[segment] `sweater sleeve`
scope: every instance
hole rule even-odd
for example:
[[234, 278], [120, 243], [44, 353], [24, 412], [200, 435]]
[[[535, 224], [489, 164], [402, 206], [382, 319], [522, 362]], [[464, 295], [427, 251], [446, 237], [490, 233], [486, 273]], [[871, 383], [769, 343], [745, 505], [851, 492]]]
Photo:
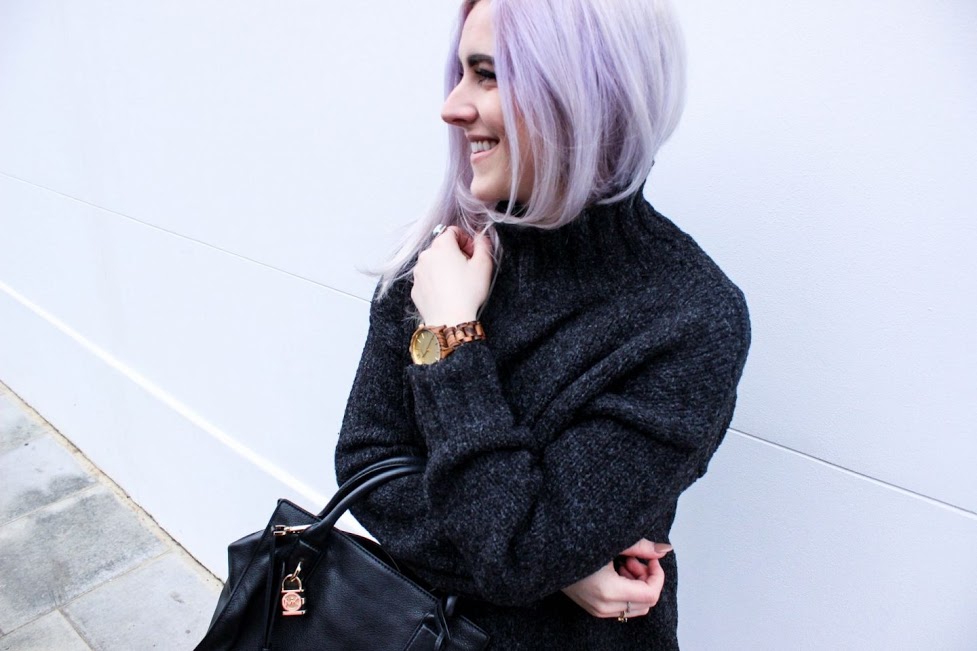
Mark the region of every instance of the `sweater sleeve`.
[[[344, 421], [337, 452], [337, 475], [341, 480], [368, 463], [398, 454], [421, 454], [429, 459], [425, 474], [401, 479], [378, 490], [353, 513], [395, 556], [409, 562], [419, 574], [437, 586], [502, 605], [530, 604], [596, 571], [618, 553], [641, 538], [667, 532], [677, 496], [701, 475], [728, 427], [750, 336], [744, 303], [739, 296], [718, 311], [696, 309], [642, 321], [647, 324], [603, 358], [602, 364], [565, 390], [563, 398], [573, 405], [575, 392], [591, 396], [574, 407], [554, 437], [544, 440], [515, 418], [506, 397], [489, 340], [464, 345], [442, 362], [429, 366], [410, 365], [401, 329], [374, 306], [368, 338]], [[583, 384], [597, 381], [602, 389], [593, 395]]]
[[[428, 457], [428, 451], [409, 414], [410, 393], [405, 383], [405, 370], [411, 363], [404, 338], [407, 327], [401, 312], [403, 304], [402, 287], [396, 284], [387, 297], [371, 302], [369, 330], [346, 408], [335, 456], [337, 480], [341, 483], [369, 464], [389, 458], [406, 455]], [[439, 527], [426, 496], [423, 478], [417, 474], [401, 478], [377, 489], [351, 510], [359, 522], [378, 539], [392, 556], [437, 577], [437, 586], [459, 594], [472, 594], [476, 589], [458, 551]]]
[[428, 446], [429, 462], [424, 481], [432, 510], [446, 534], [464, 558], [482, 597], [497, 604], [518, 605], [533, 602], [596, 571], [616, 554], [643, 537], [667, 533], [679, 494], [700, 477], [723, 437], [730, 420], [750, 335], [744, 302], [733, 302], [719, 311], [695, 309], [653, 321], [605, 358], [606, 371], [600, 367], [579, 382], [600, 382], [604, 388], [578, 408], [553, 440], [540, 442], [527, 427], [516, 421], [506, 399], [488, 342], [466, 344], [441, 363], [408, 370], [416, 418]]

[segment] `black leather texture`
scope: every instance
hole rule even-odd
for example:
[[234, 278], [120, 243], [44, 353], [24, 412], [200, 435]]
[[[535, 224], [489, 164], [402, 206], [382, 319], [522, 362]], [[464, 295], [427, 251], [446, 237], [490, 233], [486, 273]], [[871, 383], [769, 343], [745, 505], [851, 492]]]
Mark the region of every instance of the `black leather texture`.
[[[375, 542], [335, 528], [335, 521], [355, 502], [377, 486], [407, 474], [423, 472], [424, 459], [401, 457], [374, 464], [346, 482], [322, 512], [316, 516], [285, 500], [280, 500], [266, 528], [232, 543], [228, 549], [228, 579], [221, 594], [209, 630], [195, 651], [335, 650], [344, 651], [481, 651], [488, 646], [489, 636], [468, 619], [453, 614], [454, 599], [436, 595], [422, 586], [417, 578], [404, 571]], [[282, 616], [282, 578], [293, 572], [300, 562], [305, 615]], [[311, 525], [301, 533], [277, 537], [272, 534], [276, 525], [294, 526]]]

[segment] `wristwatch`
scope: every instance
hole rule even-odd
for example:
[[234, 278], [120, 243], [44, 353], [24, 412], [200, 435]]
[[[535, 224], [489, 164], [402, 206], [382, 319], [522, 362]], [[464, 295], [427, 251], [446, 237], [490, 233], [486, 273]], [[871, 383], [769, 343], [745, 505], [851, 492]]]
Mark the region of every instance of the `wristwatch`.
[[409, 347], [412, 359], [415, 364], [426, 365], [435, 363], [445, 358], [461, 345], [469, 342], [486, 339], [484, 329], [479, 321], [471, 321], [453, 326], [427, 326], [423, 324], [416, 329], [412, 336]]

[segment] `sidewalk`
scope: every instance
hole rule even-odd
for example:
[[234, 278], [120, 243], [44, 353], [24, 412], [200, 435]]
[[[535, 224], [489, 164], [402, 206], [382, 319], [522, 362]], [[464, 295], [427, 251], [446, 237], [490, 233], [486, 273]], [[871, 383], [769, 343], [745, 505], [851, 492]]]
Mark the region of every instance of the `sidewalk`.
[[207, 628], [221, 586], [219, 581], [207, 572], [76, 449], [5, 386], [0, 383], [0, 651], [139, 651], [146, 649], [185, 651], [193, 648]]

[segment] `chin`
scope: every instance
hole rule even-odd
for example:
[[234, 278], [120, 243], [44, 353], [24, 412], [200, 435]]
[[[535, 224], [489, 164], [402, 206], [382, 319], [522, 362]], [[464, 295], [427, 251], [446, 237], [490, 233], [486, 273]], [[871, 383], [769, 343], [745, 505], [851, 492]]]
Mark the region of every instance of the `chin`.
[[509, 200], [508, 189], [504, 190], [494, 187], [489, 187], [479, 184], [473, 183], [470, 187], [470, 192], [474, 198], [485, 203], [496, 203], [502, 201]]

